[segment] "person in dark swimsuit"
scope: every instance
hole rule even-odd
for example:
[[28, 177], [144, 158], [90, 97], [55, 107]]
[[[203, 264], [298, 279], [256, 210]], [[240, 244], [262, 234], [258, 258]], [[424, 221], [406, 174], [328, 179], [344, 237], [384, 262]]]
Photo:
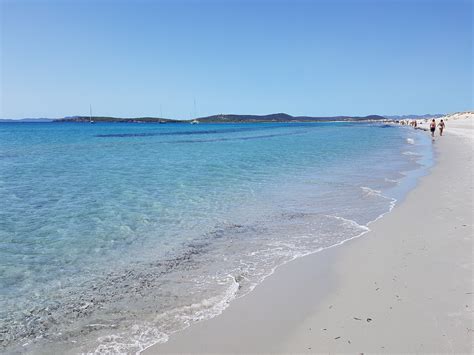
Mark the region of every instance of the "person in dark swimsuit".
[[442, 118], [440, 122], [438, 125], [440, 133], [440, 137], [441, 136], [443, 135], [443, 131], [445, 127], [445, 124]]
[[431, 135], [434, 139], [434, 135], [436, 128], [436, 124], [435, 119], [432, 119], [431, 124], [430, 122], [430, 127]]

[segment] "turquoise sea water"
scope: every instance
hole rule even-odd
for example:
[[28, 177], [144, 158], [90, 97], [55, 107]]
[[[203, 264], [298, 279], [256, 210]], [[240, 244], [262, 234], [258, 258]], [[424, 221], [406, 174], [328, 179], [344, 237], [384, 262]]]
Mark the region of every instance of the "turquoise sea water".
[[365, 233], [369, 223], [385, 213], [414, 186], [416, 180], [432, 163], [431, 143], [426, 134], [403, 127], [364, 123], [252, 124], [195, 125], [181, 124], [109, 124], [9, 123], [0, 125], [0, 348], [10, 352], [134, 352], [166, 339], [171, 333], [197, 321], [217, 316], [231, 300], [250, 291], [279, 265]]

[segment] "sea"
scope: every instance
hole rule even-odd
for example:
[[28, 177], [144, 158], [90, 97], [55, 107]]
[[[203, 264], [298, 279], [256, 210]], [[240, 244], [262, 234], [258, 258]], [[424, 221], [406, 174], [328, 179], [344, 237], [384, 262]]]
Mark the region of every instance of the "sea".
[[403, 126], [380, 123], [327, 122], [321, 123], [176, 124], [100, 123], [0, 123], [0, 353], [138, 353], [151, 345], [166, 341], [175, 332], [219, 315], [235, 299], [246, 295], [281, 265], [363, 235], [370, 230], [370, 223], [387, 213], [415, 187], [419, 178], [427, 173], [434, 161], [432, 143], [427, 133]]

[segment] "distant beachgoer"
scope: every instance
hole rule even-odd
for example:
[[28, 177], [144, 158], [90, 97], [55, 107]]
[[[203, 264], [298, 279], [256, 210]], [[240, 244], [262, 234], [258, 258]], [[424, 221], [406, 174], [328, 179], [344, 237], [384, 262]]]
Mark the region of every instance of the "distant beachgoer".
[[433, 120], [431, 121], [430, 126], [431, 136], [434, 137], [434, 135], [436, 128], [436, 124], [435, 119], [431, 119]]
[[443, 135], [443, 131], [445, 127], [445, 124], [442, 118], [440, 122], [438, 125], [440, 133], [440, 137], [441, 136]]

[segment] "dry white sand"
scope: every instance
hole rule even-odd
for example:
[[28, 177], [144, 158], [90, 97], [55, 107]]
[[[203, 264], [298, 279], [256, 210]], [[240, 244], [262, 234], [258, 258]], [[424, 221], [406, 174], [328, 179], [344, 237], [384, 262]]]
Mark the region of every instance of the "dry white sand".
[[250, 294], [233, 302], [222, 315], [211, 320], [199, 323], [172, 336], [168, 342], [148, 349], [145, 353], [254, 353], [258, 352], [307, 353], [364, 353], [368, 352], [389, 353], [472, 353], [474, 336], [473, 313], [473, 160], [473, 121], [459, 120], [448, 120], [444, 136], [434, 140], [437, 162], [430, 174], [422, 178], [419, 184], [392, 212], [370, 225], [372, 231], [360, 238], [316, 254], [302, 258], [281, 267]]
[[449, 115], [444, 117], [444, 119], [446, 126], [446, 130], [453, 134], [464, 137], [470, 139], [471, 149], [474, 142], [472, 141], [474, 138], [474, 134], [472, 133], [474, 129], [474, 112], [464, 112], [466, 113], [461, 113]]

